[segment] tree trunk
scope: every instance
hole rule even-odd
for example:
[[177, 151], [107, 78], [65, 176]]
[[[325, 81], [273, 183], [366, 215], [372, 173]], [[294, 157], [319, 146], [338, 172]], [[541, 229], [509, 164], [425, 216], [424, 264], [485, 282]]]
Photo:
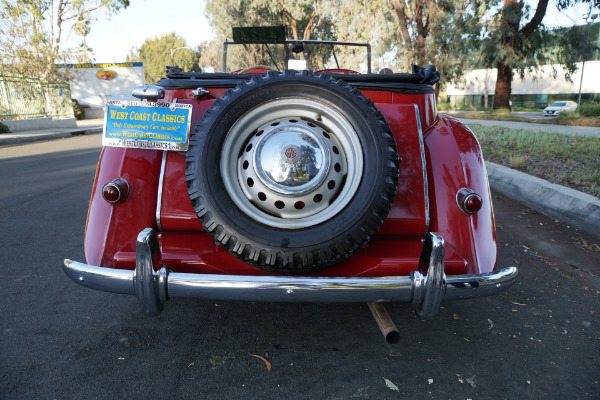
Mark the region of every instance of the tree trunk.
[[[501, 21], [501, 29], [502, 33], [501, 40], [502, 45], [506, 50], [513, 49], [518, 45], [517, 40], [523, 4], [515, 0], [504, 0]], [[497, 110], [501, 109], [510, 110], [510, 101], [512, 78], [512, 68], [508, 66], [510, 61], [506, 56], [497, 63], [497, 78], [494, 97], [493, 110]]]
[[512, 76], [512, 69], [506, 65], [505, 60], [503, 60], [497, 64], [497, 78], [494, 96], [493, 110], [504, 109], [511, 110], [510, 101], [511, 92]]
[[[521, 19], [523, 15], [524, 2], [516, 0], [504, 0], [502, 14], [502, 32], [501, 43], [508, 53], [517, 49], [523, 44], [519, 34], [526, 38], [530, 36], [539, 26], [544, 18], [549, 0], [539, 0], [533, 18], [520, 31], [519, 28]], [[511, 110], [510, 100], [512, 77], [512, 69], [506, 57], [496, 64], [498, 69], [493, 108], [494, 110], [503, 109]]]

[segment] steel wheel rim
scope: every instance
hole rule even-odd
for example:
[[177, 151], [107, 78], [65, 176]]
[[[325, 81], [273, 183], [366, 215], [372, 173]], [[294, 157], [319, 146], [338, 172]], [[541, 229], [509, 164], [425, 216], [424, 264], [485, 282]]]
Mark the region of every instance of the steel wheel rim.
[[[226, 136], [221, 153], [220, 171], [226, 191], [232, 200], [247, 216], [264, 225], [285, 229], [299, 229], [316, 225], [327, 221], [342, 211], [355, 195], [360, 184], [363, 170], [363, 153], [358, 135], [349, 120], [340, 112], [334, 108], [316, 100], [305, 98], [289, 98], [270, 101], [249, 110], [233, 124]], [[278, 134], [289, 140], [294, 137], [309, 137], [316, 145], [316, 152], [321, 152], [323, 159], [318, 177], [309, 179], [309, 184], [297, 189], [286, 184], [278, 186], [276, 180], [266, 178], [259, 161], [269, 138]], [[278, 125], [283, 125], [284, 129], [276, 130]]]

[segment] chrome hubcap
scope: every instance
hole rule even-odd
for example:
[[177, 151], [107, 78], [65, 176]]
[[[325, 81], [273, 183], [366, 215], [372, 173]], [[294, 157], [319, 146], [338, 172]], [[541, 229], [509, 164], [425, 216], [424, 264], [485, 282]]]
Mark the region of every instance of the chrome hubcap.
[[359, 185], [363, 167], [361, 146], [353, 127], [339, 112], [314, 100], [296, 98], [277, 100], [263, 104], [249, 111], [232, 126], [225, 140], [221, 157], [221, 171], [226, 190], [238, 207], [258, 222], [285, 229], [297, 229], [318, 224], [327, 220], [339, 212], [351, 200]]
[[288, 119], [282, 119], [258, 128], [262, 134], [253, 136], [249, 143], [250, 150], [253, 154], [249, 158], [250, 168], [244, 169], [244, 164], [242, 163], [241, 177], [252, 176], [254, 172], [261, 182], [274, 192], [286, 195], [303, 195], [311, 192], [323, 182], [327, 175], [330, 165], [331, 151], [314, 125], [302, 120]]

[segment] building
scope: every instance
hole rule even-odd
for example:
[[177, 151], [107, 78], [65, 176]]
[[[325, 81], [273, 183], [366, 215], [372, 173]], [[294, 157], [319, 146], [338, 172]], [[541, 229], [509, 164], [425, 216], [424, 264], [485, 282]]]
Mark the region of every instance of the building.
[[[513, 107], [542, 108], [558, 100], [578, 100], [579, 90], [581, 82], [581, 103], [600, 102], [600, 23], [594, 23], [590, 28], [589, 44], [591, 49], [585, 61], [577, 64], [577, 70], [571, 77], [571, 81], [565, 80], [565, 69], [560, 64], [546, 65], [542, 66], [539, 71], [528, 72], [522, 79], [517, 73], [513, 75], [511, 98]], [[484, 107], [486, 103], [486, 94], [488, 108], [492, 108], [497, 73], [497, 69], [477, 69], [467, 73], [460, 84], [448, 84], [447, 91], [447, 101], [454, 109]], [[582, 27], [587, 29], [587, 25]]]
[[85, 111], [86, 118], [98, 118], [103, 117], [106, 100], [138, 100], [131, 96], [132, 89], [145, 84], [144, 69], [142, 62], [131, 62], [129, 63], [105, 63], [67, 64], [68, 73], [72, 98], [76, 100]]

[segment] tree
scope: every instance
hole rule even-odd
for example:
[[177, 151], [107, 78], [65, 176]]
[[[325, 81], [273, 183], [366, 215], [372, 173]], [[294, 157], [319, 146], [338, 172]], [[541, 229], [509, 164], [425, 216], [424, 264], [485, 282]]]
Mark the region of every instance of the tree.
[[[217, 30], [217, 40], [206, 47], [211, 50], [204, 53], [201, 65], [219, 65], [219, 44], [228, 37], [232, 26], [278, 25], [282, 24], [288, 27], [288, 39], [330, 39], [334, 40], [371, 43], [373, 71], [388, 67], [398, 72], [410, 70], [412, 62], [422, 65], [435, 64], [445, 80], [456, 81], [463, 75], [471, 59], [472, 52], [479, 47], [483, 16], [491, 6], [489, 2], [480, 2], [476, 0], [420, 0], [416, 1], [394, 0], [382, 0], [374, 2], [365, 0], [326, 1], [256, 0], [229, 0], [221, 1], [211, 0], [207, 2], [206, 11], [212, 26]], [[356, 49], [336, 47], [336, 56], [342, 65], [364, 72], [365, 55], [357, 54]], [[260, 64], [261, 51], [248, 53], [249, 45], [238, 54], [232, 54], [228, 48], [227, 59], [247, 57], [240, 65]], [[319, 61], [309, 60], [308, 67], [315, 69], [316, 65], [332, 67], [332, 53], [330, 49], [320, 54], [305, 54]]]
[[[376, 72], [384, 68], [389, 68], [397, 71], [408, 65], [403, 62], [404, 58], [396, 45], [397, 37], [397, 24], [394, 20], [394, 16], [391, 12], [391, 8], [385, 6], [385, 2], [375, 2], [360, 0], [349, 0], [341, 2], [330, 2], [326, 7], [332, 21], [331, 27], [332, 31], [331, 36], [336, 40], [341, 41], [370, 43], [372, 47], [372, 69]], [[341, 64], [358, 71], [364, 71], [362, 65], [366, 59], [365, 55], [358, 52], [356, 47], [337, 47], [336, 56]]]
[[[102, 8], [113, 13], [129, 5], [129, 0], [77, 0], [73, 1], [65, 0], [0, 0], [0, 60], [1, 68], [6, 72], [27, 75], [35, 75], [46, 81], [53, 80], [58, 77], [59, 63], [64, 62], [77, 51], [73, 49], [65, 49], [65, 44], [73, 33], [84, 38], [90, 31], [91, 21], [95, 13]], [[84, 40], [82, 48], [85, 53], [89, 53]]]
[[145, 81], [152, 84], [165, 76], [166, 66], [177, 66], [181, 68], [185, 71], [200, 71], [198, 63], [201, 51], [201, 49], [190, 49], [182, 37], [177, 36], [175, 32], [172, 32], [163, 36], [146, 39], [140, 48], [132, 48], [126, 58], [127, 62], [144, 62]]
[[204, 71], [213, 69], [212, 71], [220, 70], [222, 67], [221, 49], [222, 41], [213, 40], [211, 41], [206, 41], [201, 43], [200, 46], [202, 50], [200, 54], [199, 64], [200, 68]]
[[[297, 1], [281, 0], [230, 0], [224, 1], [208, 0], [206, 6], [206, 12], [211, 25], [216, 30], [216, 39], [206, 45], [207, 51], [200, 60], [201, 65], [211, 65], [221, 69], [219, 50], [221, 43], [231, 37], [231, 28], [234, 27], [286, 25], [287, 39], [331, 39], [331, 23], [325, 8], [321, 6], [320, 1], [301, 0]], [[244, 66], [269, 63], [270, 58], [267, 49], [277, 61], [281, 58], [280, 54], [273, 54], [275, 50], [258, 45], [248, 45], [243, 48], [232, 47], [227, 54], [228, 64], [231, 60], [231, 65]], [[301, 53], [300, 58], [310, 57], [310, 48], [307, 52]]]
[[[435, 65], [444, 80], [454, 82], [460, 79], [472, 61], [472, 55], [479, 46], [482, 24], [491, 4], [474, 0], [452, 0], [448, 1], [426, 0], [414, 1], [390, 0], [389, 6], [397, 17], [398, 42], [402, 49], [407, 64], [417, 64], [423, 66], [430, 64]], [[436, 84], [436, 94], [439, 93], [439, 84]]]
[[[516, 70], [522, 77], [526, 71], [530, 71], [548, 62], [550, 59], [545, 51], [541, 50], [551, 44], [551, 33], [547, 31], [542, 22], [547, 10], [549, 0], [537, 0], [535, 11], [531, 17], [531, 7], [520, 0], [503, 0], [503, 6], [498, 12], [488, 29], [489, 35], [483, 46], [484, 62], [489, 66], [495, 66], [497, 70], [497, 76], [493, 108], [494, 110], [505, 109], [510, 110], [510, 99], [513, 74]], [[566, 47], [563, 39], [563, 47], [560, 52], [558, 61], [567, 67], [567, 73], [571, 73], [576, 69], [575, 62], [579, 59], [582, 49], [582, 40], [575, 40]], [[563, 10], [575, 3], [578, 0], [560, 0], [556, 3], [559, 10]], [[583, 0], [582, 2], [589, 3], [595, 7], [600, 7], [600, 0]], [[573, 38], [577, 36], [571, 33], [567, 37]]]
[[538, 30], [545, 15], [549, 0], [539, 0], [533, 18], [520, 29], [521, 20], [529, 14], [529, 7], [519, 0], [504, 0], [504, 4], [498, 16], [491, 38], [487, 43], [488, 50], [484, 53], [488, 60], [494, 63], [497, 70], [497, 77], [494, 98], [493, 109], [510, 109], [510, 99], [513, 70], [518, 69], [523, 70], [536, 62], [532, 59], [535, 52], [535, 47], [542, 45], [543, 41], [542, 31]]

